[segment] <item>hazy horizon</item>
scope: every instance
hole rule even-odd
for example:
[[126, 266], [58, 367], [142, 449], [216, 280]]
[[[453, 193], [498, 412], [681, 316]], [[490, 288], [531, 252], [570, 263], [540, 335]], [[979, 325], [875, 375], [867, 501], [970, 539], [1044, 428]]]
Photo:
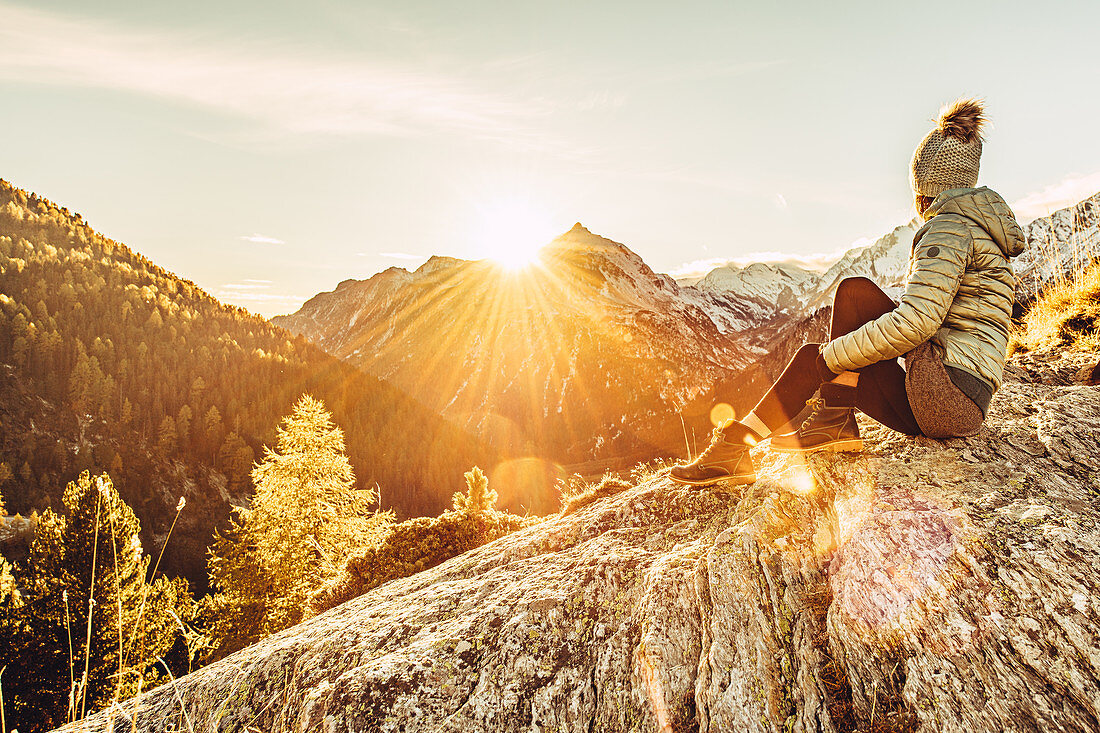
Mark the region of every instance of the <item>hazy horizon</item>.
[[943, 102], [967, 93], [985, 97], [991, 119], [979, 183], [995, 188], [1029, 220], [1100, 190], [1100, 149], [1091, 142], [1100, 99], [1086, 92], [1097, 72], [1090, 33], [1100, 12], [1096, 6], [911, 4], [896, 10], [865, 2], [838, 10], [813, 4], [743, 8], [703, 1], [672, 7], [610, 3], [581, 9], [493, 4], [390, 6], [327, 2], [305, 8], [246, 2], [133, 7], [125, 2], [0, 2], [0, 87], [12, 112], [1, 120], [0, 176], [84, 215], [91, 225], [224, 300], [268, 316], [292, 311], [313, 294], [396, 265], [414, 268], [433, 254], [471, 258], [489, 256], [514, 241], [524, 246], [548, 241], [577, 222], [636, 251], [656, 271], [677, 273], [690, 264], [763, 258], [819, 261], [888, 232], [913, 216], [907, 180], [908, 158]]

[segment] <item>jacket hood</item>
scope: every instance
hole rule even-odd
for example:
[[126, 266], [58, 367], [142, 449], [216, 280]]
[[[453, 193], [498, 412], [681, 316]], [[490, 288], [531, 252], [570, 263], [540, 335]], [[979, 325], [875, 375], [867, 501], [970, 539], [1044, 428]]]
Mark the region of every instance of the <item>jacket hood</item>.
[[973, 188], [949, 189], [939, 194], [923, 215], [926, 222], [938, 214], [953, 213], [969, 218], [986, 231], [1007, 257], [1015, 257], [1024, 251], [1026, 239], [1011, 209], [1001, 196], [987, 187]]

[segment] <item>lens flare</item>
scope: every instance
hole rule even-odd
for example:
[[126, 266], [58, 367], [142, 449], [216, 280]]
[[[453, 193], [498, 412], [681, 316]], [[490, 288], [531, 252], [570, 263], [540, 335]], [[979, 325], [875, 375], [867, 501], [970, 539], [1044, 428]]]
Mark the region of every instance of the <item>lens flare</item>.
[[804, 467], [800, 466], [795, 466], [790, 473], [790, 488], [793, 493], [804, 496], [813, 493], [817, 490], [816, 482], [811, 472]]
[[733, 407], [725, 402], [714, 404], [710, 412], [710, 420], [715, 427], [723, 427], [736, 419], [736, 413]]
[[635, 669], [644, 684], [645, 691], [648, 696], [650, 706], [656, 720], [659, 731], [672, 731], [670, 710], [666, 701], [664, 685], [658, 672], [650, 661], [643, 642], [635, 651]]
[[553, 462], [534, 457], [525, 457], [504, 461], [493, 468], [490, 474], [490, 485], [498, 494], [498, 506], [519, 514], [528, 513], [541, 515], [554, 511], [557, 507], [556, 487], [558, 480], [565, 477], [565, 472], [560, 465]]

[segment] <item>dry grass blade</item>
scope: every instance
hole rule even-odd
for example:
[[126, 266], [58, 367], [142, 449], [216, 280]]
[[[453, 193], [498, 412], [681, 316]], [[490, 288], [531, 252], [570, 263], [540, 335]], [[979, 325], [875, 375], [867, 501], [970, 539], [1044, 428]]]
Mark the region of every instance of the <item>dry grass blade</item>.
[[74, 665], [75, 667], [70, 620], [70, 611], [68, 601], [68, 594], [67, 589], [63, 591], [62, 596], [65, 612], [65, 622], [68, 645], [68, 656], [70, 679], [70, 685], [68, 695], [68, 707], [66, 719], [70, 721], [74, 719], [75, 712], [76, 688]]
[[188, 733], [194, 733], [194, 728], [188, 715], [187, 714], [186, 707], [176, 687], [177, 681], [167, 664], [161, 657], [157, 657], [157, 660], [161, 665], [169, 676], [172, 690], [180, 706], [183, 719], [187, 726]]
[[1100, 263], [1094, 263], [1078, 272], [1072, 277], [1056, 282], [1044, 291], [1024, 317], [1020, 328], [1013, 334], [1009, 352], [1032, 350], [1047, 347], [1067, 346], [1089, 349], [1100, 348]]
[[7, 667], [6, 665], [2, 668], [0, 668], [0, 733], [7, 733], [3, 694], [2, 679], [3, 673]]
[[689, 461], [692, 459], [693, 455], [692, 447], [689, 441], [685, 422], [682, 414], [679, 415], [680, 418], [684, 435], [686, 452], [687, 452]]
[[85, 714], [90, 662], [90, 647], [92, 622], [95, 603], [94, 595], [96, 566], [100, 517], [101, 494], [97, 491], [96, 518], [94, 530], [92, 560], [88, 601], [88, 614], [86, 628], [85, 665], [81, 685], [81, 701], [79, 718], [83, 718]]
[[112, 710], [119, 699], [119, 695], [123, 681], [124, 668], [123, 635], [123, 614], [121, 586], [119, 576], [117, 546], [117, 539], [113, 519], [113, 514], [109, 514], [109, 525], [111, 532], [112, 552], [114, 567], [114, 582], [117, 606], [118, 636], [118, 670], [114, 692], [112, 698]]

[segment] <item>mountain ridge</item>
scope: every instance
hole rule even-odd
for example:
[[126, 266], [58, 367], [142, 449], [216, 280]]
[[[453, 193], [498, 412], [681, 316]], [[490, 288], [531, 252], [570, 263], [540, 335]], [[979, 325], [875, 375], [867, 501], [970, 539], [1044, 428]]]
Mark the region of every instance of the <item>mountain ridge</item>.
[[[476, 432], [492, 431], [502, 450], [539, 455], [567, 464], [608, 454], [601, 447], [615, 444], [620, 454], [640, 458], [667, 451], [683, 439], [671, 405], [695, 397], [729, 372], [728, 364], [748, 362], [749, 355], [735, 340], [730, 318], [717, 324], [708, 314], [722, 298], [701, 292], [683, 299], [671, 277], [653, 272], [637, 254], [618, 242], [595, 235], [579, 224], [543, 248], [538, 265], [518, 273], [507, 272], [488, 261], [440, 260], [435, 267], [342, 284], [335, 290], [317, 295], [295, 315], [278, 317], [272, 321], [310, 338], [330, 352], [398, 386]], [[549, 419], [558, 426], [539, 427]]]

